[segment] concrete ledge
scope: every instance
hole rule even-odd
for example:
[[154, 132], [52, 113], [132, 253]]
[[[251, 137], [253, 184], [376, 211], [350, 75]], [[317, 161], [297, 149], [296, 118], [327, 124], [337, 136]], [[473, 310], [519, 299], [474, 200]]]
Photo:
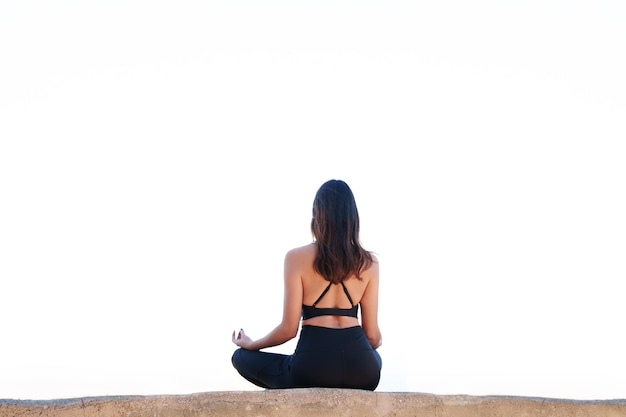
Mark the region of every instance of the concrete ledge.
[[302, 389], [229, 392], [211, 392], [187, 395], [96, 397], [59, 400], [36, 401], [26, 400], [0, 400], [0, 417], [93, 417], [97, 416], [126, 417], [231, 417], [235, 416], [266, 417], [340, 417], [344, 416], [375, 417], [391, 416], [400, 417], [488, 417], [493, 416], [540, 417], [626, 417], [626, 400], [587, 401], [501, 396], [482, 397], [458, 395], [448, 396], [414, 393], [371, 392], [355, 390], [317, 389]]

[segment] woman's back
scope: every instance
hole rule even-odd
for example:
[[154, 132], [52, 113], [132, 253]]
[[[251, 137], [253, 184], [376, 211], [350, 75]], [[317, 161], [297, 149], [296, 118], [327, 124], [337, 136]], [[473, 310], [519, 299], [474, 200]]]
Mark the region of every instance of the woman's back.
[[[370, 282], [378, 280], [378, 267], [377, 262], [373, 262], [369, 269], [361, 272], [361, 280], [354, 275], [346, 279], [342, 283], [329, 285], [328, 291], [324, 293], [330, 283], [314, 269], [313, 262], [317, 253], [317, 248], [315, 243], [292, 250], [288, 255], [286, 262], [290, 262], [299, 275], [302, 282], [302, 305], [307, 306], [314, 306], [320, 309], [333, 308], [348, 309], [361, 304], [362, 314], [366, 314], [376, 308], [365, 295]], [[334, 315], [321, 315], [303, 320], [301, 325], [311, 325], [332, 328], [346, 328], [360, 325], [357, 317]], [[366, 329], [368, 323], [363, 323]]]

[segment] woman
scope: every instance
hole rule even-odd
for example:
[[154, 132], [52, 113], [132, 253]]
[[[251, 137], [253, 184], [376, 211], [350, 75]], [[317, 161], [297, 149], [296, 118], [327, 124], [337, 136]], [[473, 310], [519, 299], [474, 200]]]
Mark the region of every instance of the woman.
[[[378, 323], [379, 266], [375, 256], [361, 247], [359, 239], [359, 216], [352, 191], [344, 181], [330, 180], [321, 186], [314, 199], [311, 229], [315, 242], [292, 250], [286, 254], [284, 268], [284, 302], [282, 322], [265, 337], [253, 340], [242, 331], [232, 333], [232, 341], [239, 347], [233, 355], [232, 362], [237, 371], [250, 382], [265, 388], [329, 387], [374, 390], [379, 383], [382, 360], [376, 349], [383, 343]], [[300, 338], [292, 356], [259, 351], [262, 349], [282, 344], [296, 337], [302, 317]], [[361, 308], [360, 323], [358, 316], [359, 304]]]

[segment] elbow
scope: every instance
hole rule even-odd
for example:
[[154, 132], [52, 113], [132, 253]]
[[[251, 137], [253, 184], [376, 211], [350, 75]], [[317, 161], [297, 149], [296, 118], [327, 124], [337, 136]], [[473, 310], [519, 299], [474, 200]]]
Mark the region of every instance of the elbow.
[[371, 338], [370, 337], [369, 342], [373, 349], [378, 349], [382, 344], [382, 338], [373, 339]]
[[294, 325], [284, 325], [282, 331], [282, 335], [286, 342], [287, 341], [294, 339], [297, 335], [298, 331], [298, 325], [292, 326]]
[[366, 333], [366, 336], [369, 342], [373, 349], [375, 349], [379, 348], [382, 344], [382, 336], [380, 332], [380, 331], [370, 333]]
[[295, 329], [291, 329], [287, 335], [289, 341], [293, 339], [297, 336], [298, 332], [298, 328], [296, 327]]

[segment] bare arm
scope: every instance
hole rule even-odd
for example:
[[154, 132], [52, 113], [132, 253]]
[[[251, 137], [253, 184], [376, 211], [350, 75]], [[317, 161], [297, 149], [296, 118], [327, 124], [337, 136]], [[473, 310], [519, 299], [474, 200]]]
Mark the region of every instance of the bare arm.
[[282, 344], [294, 338], [297, 334], [300, 321], [303, 295], [303, 288], [300, 276], [299, 261], [297, 254], [290, 252], [285, 256], [284, 275], [284, 295], [283, 314], [282, 321], [269, 333], [265, 336], [257, 340], [253, 340], [245, 334], [242, 330], [238, 333], [233, 332], [232, 339], [233, 343], [245, 349], [252, 350], [257, 350]]
[[382, 336], [378, 324], [378, 303], [379, 281], [379, 265], [377, 259], [367, 271], [367, 275], [369, 275], [369, 281], [361, 300], [361, 306], [362, 310], [361, 314], [362, 326], [365, 333], [372, 347], [376, 349], [382, 345]]

